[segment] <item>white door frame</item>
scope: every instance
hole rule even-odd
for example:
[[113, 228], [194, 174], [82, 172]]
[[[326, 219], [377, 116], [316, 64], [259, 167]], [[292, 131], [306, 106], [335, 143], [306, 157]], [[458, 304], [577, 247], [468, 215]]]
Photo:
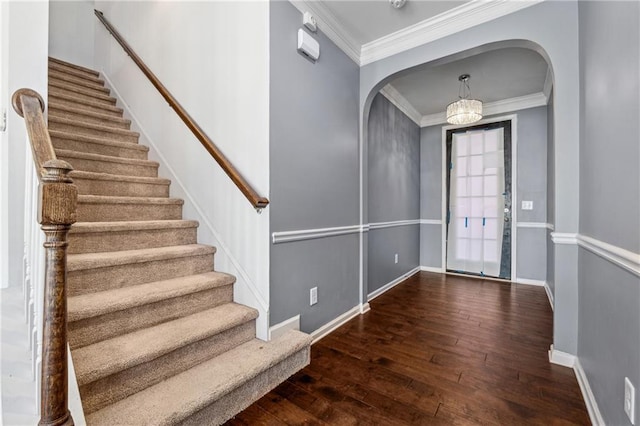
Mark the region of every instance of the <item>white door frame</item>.
[[442, 223], [441, 228], [441, 266], [443, 273], [447, 273], [446, 262], [446, 238], [447, 220], [446, 203], [447, 199], [446, 176], [447, 167], [446, 162], [447, 147], [446, 146], [446, 134], [448, 130], [458, 129], [467, 127], [504, 121], [511, 121], [511, 153], [512, 157], [511, 162], [511, 196], [512, 200], [511, 223], [511, 272], [510, 281], [515, 281], [517, 262], [517, 247], [516, 243], [517, 239], [517, 181], [517, 114], [512, 114], [481, 120], [470, 125], [447, 125], [442, 127], [442, 163], [441, 212]]

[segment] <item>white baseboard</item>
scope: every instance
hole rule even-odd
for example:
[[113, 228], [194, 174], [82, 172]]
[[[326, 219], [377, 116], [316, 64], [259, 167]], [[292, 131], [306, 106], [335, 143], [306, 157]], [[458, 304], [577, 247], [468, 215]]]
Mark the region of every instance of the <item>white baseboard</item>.
[[420, 267], [417, 267], [406, 273], [394, 280], [386, 284], [380, 288], [368, 294], [368, 301], [372, 300], [394, 287], [405, 280], [414, 275], [420, 271]]
[[362, 303], [360, 313], [362, 314], [366, 313], [371, 310], [370, 304], [368, 302], [363, 304]]
[[542, 280], [537, 280], [522, 278], [516, 278], [515, 281], [516, 283], [521, 284], [537, 286], [542, 286], [543, 288], [546, 284], [546, 282]]
[[554, 349], [552, 344], [549, 351], [549, 360], [551, 363], [571, 368], [575, 367], [574, 366], [576, 361], [576, 357], [574, 355], [561, 351]]
[[338, 317], [327, 323], [311, 333], [310, 334], [312, 338], [312, 345], [318, 341], [347, 322], [353, 318], [361, 314], [362, 306], [364, 305], [357, 305]]
[[425, 266], [421, 266], [420, 269], [421, 271], [437, 273], [444, 273], [443, 269], [439, 267], [433, 267]]
[[581, 391], [591, 422], [595, 426], [604, 426], [605, 424], [592, 391], [586, 374], [582, 367], [578, 357], [565, 352], [559, 351], [554, 349], [552, 344], [549, 351], [549, 359], [551, 363], [571, 368], [573, 369]]
[[575, 359], [574, 371], [586, 405], [589, 415], [591, 421], [594, 426], [604, 426], [605, 424], [604, 420], [601, 414], [594, 396], [587, 378], [585, 371], [584, 371], [578, 358]]
[[269, 341], [276, 339], [283, 335], [288, 331], [293, 330], [300, 330], [300, 315], [296, 315], [296, 316], [281, 322], [269, 328]]
[[545, 282], [544, 287], [546, 293], [551, 307], [552, 311], [554, 311], [554, 297], [553, 293], [550, 288], [548, 284], [548, 283]]

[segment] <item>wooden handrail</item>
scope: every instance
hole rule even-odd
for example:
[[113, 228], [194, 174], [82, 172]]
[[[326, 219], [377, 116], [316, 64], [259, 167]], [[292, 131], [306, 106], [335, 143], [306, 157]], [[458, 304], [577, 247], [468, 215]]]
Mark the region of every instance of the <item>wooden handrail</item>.
[[36, 168], [40, 182], [39, 193], [38, 220], [45, 235], [45, 268], [41, 386], [41, 415], [39, 426], [72, 426], [74, 423], [68, 408], [67, 327], [67, 284], [66, 275], [67, 236], [71, 225], [75, 222], [77, 205], [77, 189], [68, 174], [73, 170], [67, 162], [57, 159], [49, 135], [43, 112], [45, 107], [42, 97], [35, 91], [28, 89], [20, 89], [12, 95], [12, 105], [17, 113], [24, 118]]
[[243, 177], [239, 172], [206, 134], [203, 130], [187, 112], [142, 60], [107, 19], [101, 11], [94, 10], [97, 17], [135, 63], [174, 110], [186, 125], [225, 172], [249, 201], [255, 209], [259, 211], [267, 206], [270, 202], [267, 198], [259, 196], [255, 190]]

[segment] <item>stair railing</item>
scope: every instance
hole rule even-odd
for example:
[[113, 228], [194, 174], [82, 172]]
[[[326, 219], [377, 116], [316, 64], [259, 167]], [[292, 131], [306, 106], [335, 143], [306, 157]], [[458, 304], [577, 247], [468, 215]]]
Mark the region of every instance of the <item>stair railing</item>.
[[107, 19], [101, 11], [94, 10], [96, 16], [126, 52], [164, 98], [209, 153], [216, 161], [237, 187], [249, 201], [254, 208], [259, 212], [269, 204], [268, 199], [259, 195], [256, 190], [252, 187], [207, 135], [204, 131], [160, 81], [156, 76], [135, 52], [127, 42]]
[[45, 102], [38, 93], [30, 89], [19, 89], [12, 95], [12, 104], [15, 111], [24, 118], [35, 165], [39, 179], [38, 208], [38, 220], [45, 235], [45, 268], [41, 386], [41, 414], [39, 426], [70, 426], [74, 424], [68, 408], [67, 326], [67, 274], [66, 265], [67, 237], [70, 227], [76, 220], [76, 213], [78, 192], [69, 175], [73, 168], [66, 162], [57, 159], [48, 131], [44, 116]]

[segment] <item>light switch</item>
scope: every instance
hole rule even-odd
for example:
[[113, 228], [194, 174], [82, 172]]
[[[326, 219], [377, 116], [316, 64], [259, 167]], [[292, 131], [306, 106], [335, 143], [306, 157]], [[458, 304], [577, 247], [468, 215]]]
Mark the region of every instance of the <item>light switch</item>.
[[533, 201], [522, 201], [522, 210], [533, 210]]

